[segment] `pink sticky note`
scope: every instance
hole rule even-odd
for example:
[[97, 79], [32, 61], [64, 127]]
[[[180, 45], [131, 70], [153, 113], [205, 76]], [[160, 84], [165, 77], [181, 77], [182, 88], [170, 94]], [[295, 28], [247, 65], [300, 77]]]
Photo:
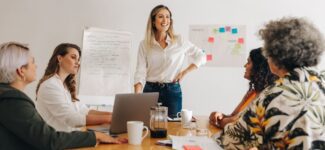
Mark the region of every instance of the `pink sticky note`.
[[227, 32], [230, 32], [231, 31], [231, 27], [230, 26], [226, 26], [225, 28]]
[[207, 61], [212, 61], [212, 54], [207, 54], [206, 57]]
[[199, 146], [195, 145], [185, 145], [183, 146], [184, 150], [201, 150], [203, 149]]
[[238, 43], [243, 44], [244, 42], [244, 38], [239, 38], [238, 41]]
[[214, 37], [209, 37], [208, 40], [209, 43], [214, 43]]

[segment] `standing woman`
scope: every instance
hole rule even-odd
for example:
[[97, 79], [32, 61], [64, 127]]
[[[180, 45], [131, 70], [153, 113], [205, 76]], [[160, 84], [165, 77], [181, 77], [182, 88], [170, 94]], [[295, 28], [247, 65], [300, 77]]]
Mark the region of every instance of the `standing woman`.
[[37, 94], [36, 107], [39, 112], [46, 122], [59, 131], [64, 131], [69, 132], [77, 130], [81, 127], [87, 125], [91, 125], [109, 123], [111, 122], [111, 112], [103, 112], [94, 110], [90, 110], [83, 104], [79, 101], [76, 95], [76, 84], [75, 77], [79, 69], [80, 65], [80, 60], [81, 52], [79, 46], [74, 44], [66, 43], [62, 43], [56, 47], [50, 59], [44, 75], [39, 82], [37, 88], [36, 92]]
[[[168, 107], [168, 117], [175, 118], [177, 113], [182, 109], [182, 94], [180, 82], [186, 74], [204, 64], [205, 64], [206, 60], [204, 52], [188, 41], [183, 40], [180, 36], [175, 36], [173, 29], [173, 23], [172, 14], [168, 7], [161, 5], [157, 5], [151, 12], [147, 24], [145, 39], [140, 43], [138, 55], [138, 59], [135, 77], [135, 83], [134, 87], [135, 93], [148, 92], [159, 92], [159, 102]], [[182, 68], [186, 56], [192, 58], [193, 62], [185, 69]]]

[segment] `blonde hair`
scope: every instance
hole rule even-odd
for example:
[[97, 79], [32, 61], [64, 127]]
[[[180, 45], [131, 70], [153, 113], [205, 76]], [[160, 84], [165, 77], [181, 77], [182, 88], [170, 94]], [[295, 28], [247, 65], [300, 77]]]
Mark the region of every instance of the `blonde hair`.
[[167, 29], [167, 33], [170, 38], [173, 44], [176, 40], [176, 37], [174, 33], [173, 27], [173, 23], [172, 14], [168, 7], [163, 5], [159, 5], [155, 7], [154, 7], [151, 12], [148, 19], [146, 31], [145, 38], [144, 40], [146, 48], [149, 49], [152, 47], [154, 39], [155, 39], [155, 35], [157, 31], [155, 27], [154, 28], [153, 23], [155, 20], [156, 16], [159, 11], [164, 9], [168, 11], [170, 14], [170, 25], [168, 31]]
[[16, 42], [8, 42], [0, 45], [0, 83], [5, 83], [9, 84], [15, 81], [15, 80], [17, 76], [16, 70], [21, 67], [28, 64], [29, 53], [29, 49], [26, 45]]

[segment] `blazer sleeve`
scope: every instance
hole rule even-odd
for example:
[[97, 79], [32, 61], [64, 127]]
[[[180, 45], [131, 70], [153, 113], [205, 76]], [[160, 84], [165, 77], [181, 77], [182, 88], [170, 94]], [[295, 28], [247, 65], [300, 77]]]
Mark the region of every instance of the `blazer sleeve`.
[[77, 131], [69, 133], [65, 132], [57, 132], [51, 127], [45, 123], [45, 122], [37, 112], [31, 101], [29, 102], [25, 99], [18, 99], [16, 98], [14, 99], [1, 100], [0, 105], [0, 121], [2, 125], [20, 139], [38, 149], [51, 149], [55, 150], [60, 149], [95, 146], [96, 142], [95, 134], [92, 132], [83, 132]]

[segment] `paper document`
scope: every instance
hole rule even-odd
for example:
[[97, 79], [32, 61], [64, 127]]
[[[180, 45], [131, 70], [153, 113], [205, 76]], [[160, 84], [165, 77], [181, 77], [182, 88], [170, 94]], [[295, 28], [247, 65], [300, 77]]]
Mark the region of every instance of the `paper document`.
[[204, 150], [222, 150], [222, 149], [217, 143], [217, 142], [212, 140], [212, 139], [205, 136], [175, 136], [169, 135], [172, 141], [172, 148], [177, 150], [181, 150], [185, 149], [182, 147], [185, 145], [195, 145], [200, 147]]
[[130, 88], [131, 87], [130, 80], [130, 60], [131, 38], [131, 33], [119, 31], [115, 31], [95, 28], [89, 28], [84, 30], [82, 55], [81, 63], [80, 76], [79, 95], [94, 96], [115, 96], [116, 93], [127, 93], [131, 91]]

